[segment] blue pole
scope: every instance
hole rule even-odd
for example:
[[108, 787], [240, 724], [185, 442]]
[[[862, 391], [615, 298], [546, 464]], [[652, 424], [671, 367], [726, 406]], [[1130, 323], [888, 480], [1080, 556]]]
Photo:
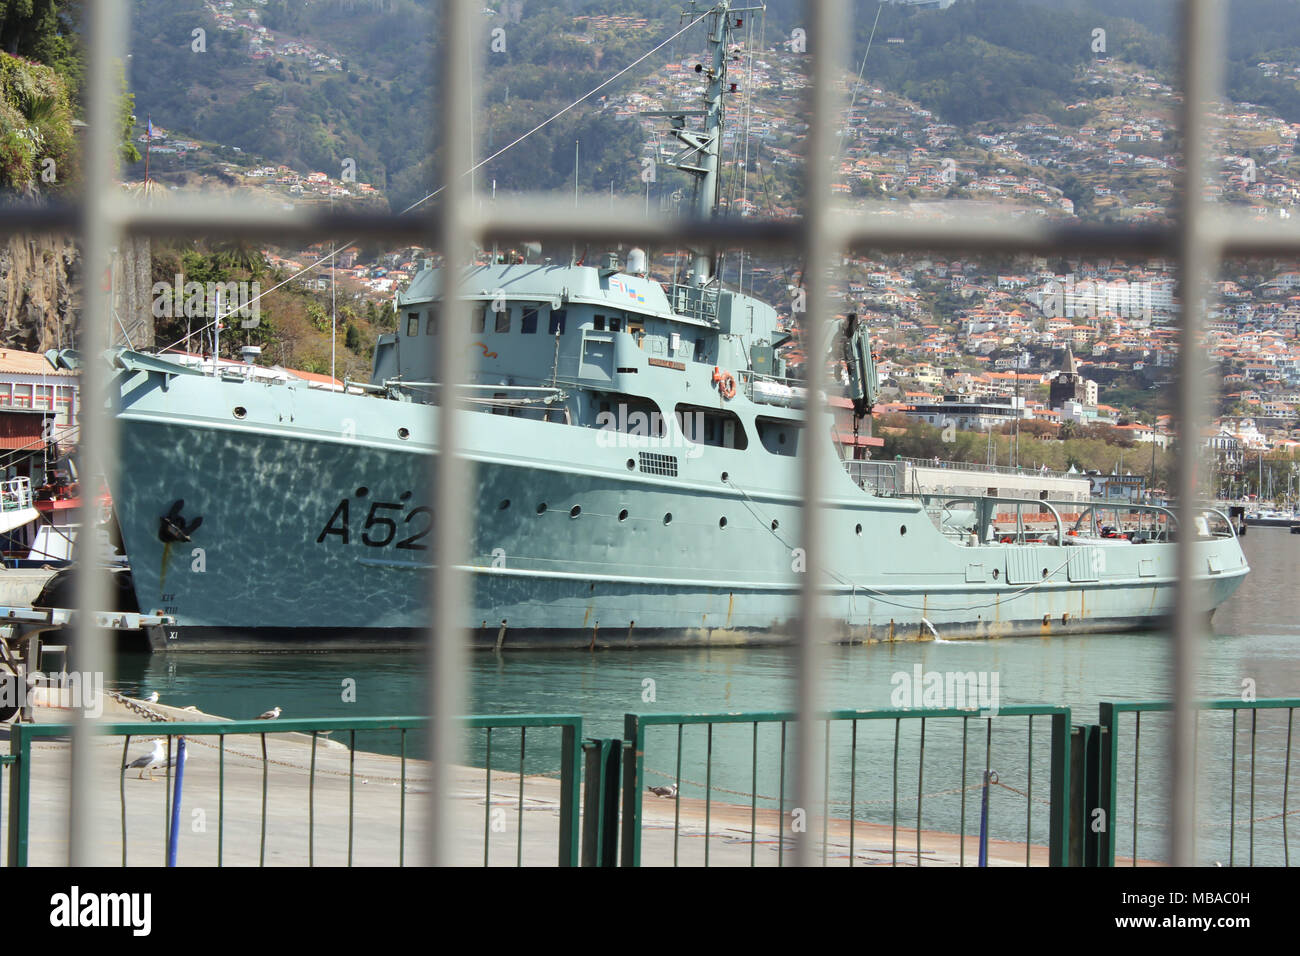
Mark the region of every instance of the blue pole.
[[183, 775], [186, 757], [186, 744], [184, 736], [178, 738], [178, 750], [176, 764], [176, 772], [173, 795], [171, 823], [169, 837], [167, 867], [177, 867]]
[[990, 781], [997, 779], [995, 771], [985, 771], [983, 779], [978, 858], [978, 867], [988, 867], [988, 810]]

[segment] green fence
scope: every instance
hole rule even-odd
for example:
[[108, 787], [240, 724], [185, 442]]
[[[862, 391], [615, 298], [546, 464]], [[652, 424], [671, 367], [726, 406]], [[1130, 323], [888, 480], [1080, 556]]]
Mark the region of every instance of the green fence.
[[[1072, 725], [1070, 708], [1049, 706], [1004, 707], [991, 714], [959, 709], [835, 711], [822, 718], [823, 801], [816, 816], [822, 864], [959, 865], [997, 863], [1110, 866], [1163, 858], [1167, 836], [1165, 746], [1168, 702], [1104, 702], [1098, 725]], [[462, 857], [486, 865], [784, 865], [805, 809], [790, 806], [794, 712], [722, 714], [626, 714], [623, 739], [583, 740], [583, 718], [571, 714], [463, 718], [469, 760], [453, 776]], [[105, 790], [96, 807], [120, 829], [121, 864], [166, 863], [168, 846], [178, 840], [182, 863], [406, 864], [410, 815], [409, 793], [421, 793], [422, 780], [409, 776], [408, 755], [425, 774], [427, 717], [102, 724], [97, 729], [101, 756], [125, 767], [155, 739], [165, 748], [158, 766], [121, 770], [115, 795]], [[1204, 863], [1289, 865], [1289, 794], [1294, 715], [1300, 699], [1205, 701], [1198, 709], [1199, 842]], [[8, 813], [8, 865], [28, 865], [33, 843], [66, 826], [58, 787], [42, 774], [42, 761], [65, 759], [69, 725], [14, 724], [9, 755], [0, 756], [0, 804]], [[201, 759], [188, 761], [181, 801], [187, 813], [210, 812], [215, 819], [215, 846], [177, 830], [173, 770], [182, 740]], [[161, 792], [136, 781], [147, 773], [161, 777]]]
[[[901, 854], [920, 866], [939, 838], [957, 838], [952, 862], [963, 866], [977, 861], [978, 853], [967, 851], [968, 834], [979, 831], [982, 816], [1003, 840], [1023, 841], [1027, 866], [1039, 832], [1040, 860], [1056, 866], [1068, 862], [1070, 708], [1047, 706], [1002, 707], [993, 715], [956, 709], [833, 711], [823, 721], [824, 799], [820, 814], [822, 862], [827, 864], [831, 847], [852, 866], [859, 860], [859, 827], [879, 836], [884, 825], [890, 829], [887, 854], [872, 841], [874, 861], [898, 865]], [[671, 830], [671, 863], [682, 863], [682, 804], [688, 789], [703, 793], [694, 800], [690, 836], [697, 836], [702, 810], [703, 865], [712, 863], [714, 837], [737, 832], [737, 818], [747, 815], [748, 829], [737, 839], [748, 847], [747, 859], [730, 852], [726, 862], [756, 865], [759, 844], [775, 841], [775, 866], [786, 863], [786, 844], [797, 832], [796, 808], [787, 806], [788, 727], [796, 718], [792, 712], [626, 715], [621, 849], [623, 866], [641, 866], [647, 794], [647, 761], [663, 765], [664, 740], [651, 741], [653, 729], [670, 729], [667, 758], [673, 770], [659, 775], [676, 792]], [[1004, 808], [992, 816], [982, 812], [993, 792], [1003, 799], [1009, 791], [1024, 806], [1013, 824]], [[913, 850], [900, 845], [900, 825], [911, 825]], [[715, 829], [714, 814], [721, 809], [729, 822], [723, 830]], [[729, 757], [725, 781], [719, 777], [719, 754]], [[1018, 788], [1004, 780], [1006, 768], [1014, 766]], [[1035, 803], [1045, 803], [1035, 832]], [[682, 771], [693, 736], [696, 752]], [[926, 825], [942, 827], [941, 834], [927, 833]]]
[[[1290, 808], [1289, 795], [1294, 710], [1300, 706], [1299, 698], [1247, 700], [1212, 700], [1197, 704], [1195, 782], [1199, 809], [1196, 850], [1203, 862], [1227, 865], [1289, 865], [1289, 816], [1299, 811]], [[1126, 864], [1136, 866], [1141, 858], [1163, 860], [1165, 852], [1167, 811], [1163, 792], [1166, 772], [1164, 740], [1170, 702], [1102, 702], [1099, 711], [1095, 798], [1089, 802], [1089, 812], [1104, 821], [1104, 828], [1090, 832], [1087, 863], [1114, 867], [1118, 847], [1128, 852]], [[1155, 756], [1146, 756], [1142, 748], [1145, 716], [1147, 739], [1156, 738]], [[1257, 829], [1265, 829], [1273, 838], [1259, 845]]]
[[[215, 801], [215, 861], [218, 866], [228, 863], [227, 820], [236, 812], [242, 823], [237, 846], [249, 863], [248, 828], [256, 828], [257, 865], [268, 864], [268, 809], [276, 807], [275, 836], [279, 846], [296, 839], [294, 862], [316, 865], [322, 812], [331, 837], [332, 863], [351, 865], [357, 861], [358, 781], [365, 791], [367, 809], [383, 801], [384, 835], [392, 848], [383, 861], [391, 866], [407, 863], [408, 793], [419, 793], [420, 781], [408, 777], [408, 754], [423, 761], [429, 720], [422, 716], [392, 718], [342, 718], [102, 724], [95, 729], [99, 737], [121, 740], [118, 805], [122, 866], [131, 862], [132, 841], [141, 842], [139, 815], [128, 812], [138, 785], [130, 778], [161, 774], [165, 783], [155, 835], [161, 830], [162, 864], [174, 837], [182, 848], [194, 839], [181, 831], [173, 812], [173, 771], [182, 745], [205, 750], [206, 779], [196, 780], [191, 760], [181, 795], [190, 813], [203, 812], [205, 834], [208, 808], [192, 806], [205, 797]], [[471, 790], [483, 786], [483, 865], [492, 864], [491, 850], [513, 849], [506, 857], [518, 865], [524, 861], [526, 805], [525, 781], [558, 772], [558, 787], [548, 785], [546, 801], [557, 809], [552, 860], [562, 866], [577, 865], [579, 858], [579, 748], [583, 718], [572, 714], [461, 718], [477, 760], [457, 786]], [[27, 866], [30, 852], [35, 743], [69, 737], [72, 727], [58, 724], [13, 724], [11, 731], [8, 855], [8, 865]], [[516, 823], [513, 846], [501, 847], [507, 816], [493, 796], [494, 772], [510, 786]], [[142, 741], [165, 740], [163, 759], [154, 767], [128, 768]], [[358, 736], [381, 747], [384, 753], [358, 752]], [[365, 850], [375, 849], [374, 832], [366, 834]]]

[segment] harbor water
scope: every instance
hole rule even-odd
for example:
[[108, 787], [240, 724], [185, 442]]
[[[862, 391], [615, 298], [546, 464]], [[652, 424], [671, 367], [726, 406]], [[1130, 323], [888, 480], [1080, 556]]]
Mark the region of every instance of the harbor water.
[[[852, 793], [858, 819], [915, 826], [920, 794], [922, 828], [974, 832], [980, 798], [977, 788], [985, 763], [999, 775], [990, 802], [991, 827], [998, 837], [1046, 842], [1049, 719], [1035, 718], [1031, 752], [1027, 719], [1003, 717], [992, 722], [956, 719], [928, 721], [922, 759], [919, 720], [861, 722], [854, 754], [851, 725], [835, 725], [829, 734], [829, 813], [848, 816], [850, 765], [858, 769]], [[624, 713], [701, 713], [771, 711], [792, 707], [790, 652], [780, 648], [727, 649], [480, 653], [469, 656], [468, 712], [479, 714], [580, 713], [586, 737], [622, 736]], [[1098, 702], [1169, 699], [1169, 636], [1152, 632], [953, 642], [904, 642], [827, 649], [822, 687], [825, 706], [836, 710], [895, 708], [918, 675], [975, 673], [996, 696], [995, 706], [1045, 704], [1070, 706], [1074, 724], [1098, 722]], [[298, 655], [262, 654], [122, 655], [117, 662], [116, 687], [139, 697], [157, 690], [167, 703], [233, 718], [249, 718], [277, 705], [290, 717], [353, 717], [426, 713], [423, 657], [418, 654], [314, 653]], [[1300, 538], [1280, 529], [1258, 528], [1242, 540], [1253, 571], [1235, 596], [1217, 612], [1202, 654], [1200, 692], [1205, 698], [1300, 697], [1300, 597], [1293, 583]], [[1198, 860], [1245, 863], [1250, 820], [1254, 819], [1255, 863], [1283, 864], [1281, 797], [1287, 763], [1288, 713], [1259, 715], [1251, 764], [1251, 714], [1238, 715], [1236, 768], [1231, 761], [1232, 714], [1204, 714], [1200, 729]], [[788, 784], [781, 794], [781, 726], [745, 724], [715, 729], [710, 746], [705, 727], [688, 727], [682, 736], [682, 792], [703, 797], [707, 771], [715, 801], [766, 806], [789, 805]], [[1163, 753], [1168, 716], [1148, 713], [1142, 719], [1136, 829], [1132, 825], [1134, 798], [1133, 717], [1121, 723], [1117, 842], [1119, 857], [1164, 858]], [[675, 727], [653, 730], [647, 745], [647, 784], [678, 780]], [[526, 770], [543, 773], [556, 767], [557, 741], [538, 730], [529, 734]], [[518, 769], [518, 731], [498, 731], [493, 740], [494, 767]], [[481, 733], [466, 737], [467, 761], [482, 766], [486, 750]], [[394, 752], [397, 739], [371, 734], [357, 748]], [[1228, 809], [1235, 779], [1235, 820]], [[407, 740], [413, 754], [423, 743]]]

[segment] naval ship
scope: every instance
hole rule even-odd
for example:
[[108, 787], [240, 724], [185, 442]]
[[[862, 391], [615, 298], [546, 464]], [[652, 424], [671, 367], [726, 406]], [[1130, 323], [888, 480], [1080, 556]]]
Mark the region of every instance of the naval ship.
[[[421, 640], [428, 620], [426, 580], [434, 520], [425, 476], [440, 413], [464, 415], [461, 433], [474, 478], [463, 498], [474, 513], [468, 568], [472, 597], [462, 618], [476, 645], [490, 647], [710, 646], [783, 642], [791, 637], [802, 573], [800, 455], [821, 455], [832, 474], [826, 495], [825, 566], [828, 640], [847, 642], [1107, 631], [1158, 626], [1173, 607], [1176, 538], [1190, 533], [1208, 608], [1227, 600], [1249, 569], [1227, 517], [1207, 509], [1187, 530], [1163, 507], [977, 495], [911, 495], [886, 479], [890, 463], [861, 460], [860, 444], [839, 441], [830, 401], [790, 372], [781, 347], [790, 337], [773, 306], [721, 283], [714, 252], [701, 249], [681, 282], [652, 279], [644, 252], [586, 262], [510, 261], [465, 266], [428, 263], [396, 298], [398, 329], [377, 341], [370, 384], [340, 393], [224, 368], [213, 375], [157, 355], [115, 349], [110, 402], [121, 433], [120, 471], [112, 495], [140, 609], [175, 620], [150, 634], [153, 647], [164, 650], [378, 648]], [[732, 21], [724, 1], [709, 14], [704, 104], [671, 119], [680, 168], [693, 177], [696, 215], [717, 215], [723, 104]], [[471, 406], [450, 412], [437, 407], [436, 360], [444, 294], [471, 301]], [[857, 426], [868, 426], [877, 386], [867, 327], [847, 315], [833, 346]]]

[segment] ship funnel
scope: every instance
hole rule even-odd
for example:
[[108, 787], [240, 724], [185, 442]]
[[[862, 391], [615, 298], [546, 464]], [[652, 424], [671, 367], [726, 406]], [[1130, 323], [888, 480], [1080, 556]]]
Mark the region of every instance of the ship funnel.
[[644, 250], [638, 248], [634, 248], [629, 251], [627, 258], [626, 272], [633, 275], [644, 276], [648, 271], [646, 254]]

